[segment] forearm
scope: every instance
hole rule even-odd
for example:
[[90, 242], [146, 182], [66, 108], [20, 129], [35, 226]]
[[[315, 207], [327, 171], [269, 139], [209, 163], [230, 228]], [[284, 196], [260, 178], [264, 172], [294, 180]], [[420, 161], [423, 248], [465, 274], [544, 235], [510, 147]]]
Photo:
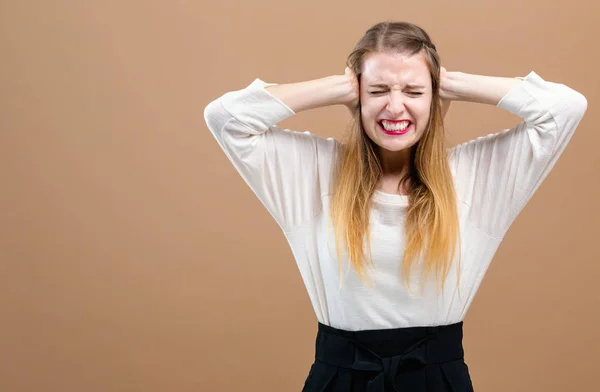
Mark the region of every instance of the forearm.
[[295, 112], [321, 107], [338, 104], [342, 103], [342, 99], [348, 94], [348, 82], [342, 77], [335, 75], [318, 79], [302, 82], [270, 86], [266, 88], [268, 92], [279, 99]]
[[521, 78], [496, 77], [470, 74], [459, 72], [446, 72], [447, 83], [442, 87], [447, 95], [451, 96], [451, 100], [463, 101], [477, 103], [483, 103], [493, 105], [497, 105], [502, 98], [517, 84], [522, 83]]

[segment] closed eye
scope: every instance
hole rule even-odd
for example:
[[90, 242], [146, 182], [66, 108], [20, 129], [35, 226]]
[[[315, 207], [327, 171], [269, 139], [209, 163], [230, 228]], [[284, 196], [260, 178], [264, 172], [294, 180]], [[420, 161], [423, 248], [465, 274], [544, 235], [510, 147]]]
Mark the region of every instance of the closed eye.
[[[377, 95], [382, 94], [387, 92], [385, 91], [373, 91], [375, 92], [370, 92], [371, 95]], [[415, 96], [419, 96], [423, 94], [424, 93], [418, 92], [410, 92], [407, 94]]]

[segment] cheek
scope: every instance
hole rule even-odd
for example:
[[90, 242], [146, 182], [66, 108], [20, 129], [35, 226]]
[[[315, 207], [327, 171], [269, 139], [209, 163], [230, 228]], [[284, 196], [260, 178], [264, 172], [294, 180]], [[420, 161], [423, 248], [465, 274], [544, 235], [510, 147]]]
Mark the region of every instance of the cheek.
[[361, 114], [364, 120], [371, 120], [375, 117], [376, 117], [378, 112], [372, 101], [368, 101], [366, 102], [361, 102]]
[[376, 99], [370, 98], [361, 101], [361, 111], [364, 116], [368, 116], [371, 118], [378, 116], [381, 111], [385, 109], [385, 103]]
[[414, 108], [415, 109], [415, 113], [423, 124], [423, 122], [428, 122], [430, 114], [430, 107], [428, 102], [426, 102]]
[[376, 132], [374, 124], [379, 112], [371, 103], [371, 105], [367, 104], [361, 106], [361, 117], [362, 126], [367, 135], [373, 140], [374, 135], [376, 135]]

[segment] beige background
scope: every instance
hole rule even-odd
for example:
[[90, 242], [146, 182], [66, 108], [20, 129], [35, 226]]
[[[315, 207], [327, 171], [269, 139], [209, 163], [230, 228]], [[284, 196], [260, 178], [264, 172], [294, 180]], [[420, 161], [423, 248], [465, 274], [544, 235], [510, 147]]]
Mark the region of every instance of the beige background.
[[[148, 1], [1, 1], [0, 11], [0, 391], [95, 391], [300, 391], [313, 359], [316, 319], [293, 258], [280, 229], [233, 168], [204, 125], [203, 108], [220, 94], [247, 86], [256, 78], [277, 83], [300, 81], [343, 72], [346, 55], [368, 27], [387, 18], [417, 23], [430, 33], [448, 70], [499, 76], [525, 76], [531, 69], [547, 80], [564, 83], [586, 95], [589, 110], [556, 167], [510, 229], [465, 320], [466, 359], [477, 391], [598, 391], [600, 306], [598, 253], [599, 189], [598, 68], [599, 4], [593, 1], [476, 1], [454, 2], [378, 1], [358, 2], [257, 0], [249, 2]], [[493, 106], [454, 102], [447, 119], [452, 144], [514, 126], [520, 119]], [[343, 107], [328, 107], [298, 114], [280, 125], [325, 136], [340, 136], [348, 118]]]

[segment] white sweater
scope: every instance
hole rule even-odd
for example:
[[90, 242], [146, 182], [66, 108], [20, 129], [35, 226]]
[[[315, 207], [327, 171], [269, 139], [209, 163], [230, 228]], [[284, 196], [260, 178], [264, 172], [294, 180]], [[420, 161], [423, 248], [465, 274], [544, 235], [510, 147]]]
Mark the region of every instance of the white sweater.
[[341, 288], [332, 227], [328, 219], [331, 196], [330, 181], [335, 157], [341, 142], [333, 138], [323, 138], [308, 132], [296, 132], [278, 127], [277, 123], [295, 114], [289, 107], [269, 93], [264, 87], [275, 84], [256, 79], [244, 89], [226, 93], [205, 107], [204, 117], [209, 129], [235, 168], [280, 226], [287, 238], [319, 323], [353, 331], [371, 329], [445, 325], [463, 320], [493, 257], [509, 227], [556, 163], [587, 109], [587, 100], [582, 94], [564, 85], [546, 81], [532, 71], [503, 97], [497, 106], [521, 117], [523, 121], [514, 128], [480, 137], [448, 149], [450, 166], [454, 178], [459, 206], [461, 245], [460, 294], [457, 288], [456, 261], [447, 278], [443, 295], [435, 296], [435, 274], [430, 275], [433, 283], [426, 286], [425, 295], [419, 295], [420, 269], [413, 269], [410, 294], [401, 279], [401, 264], [404, 248], [404, 217], [407, 207], [407, 197], [376, 191], [370, 218], [372, 255], [375, 269], [368, 272], [376, 286], [370, 288], [362, 283], [349, 263], [342, 246], [343, 284]]

